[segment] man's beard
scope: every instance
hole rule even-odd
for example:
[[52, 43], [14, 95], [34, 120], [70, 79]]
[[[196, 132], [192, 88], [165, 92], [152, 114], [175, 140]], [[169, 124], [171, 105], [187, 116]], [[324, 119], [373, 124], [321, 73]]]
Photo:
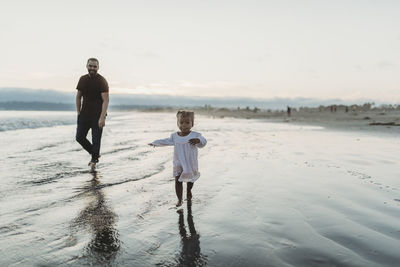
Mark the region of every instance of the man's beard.
[[89, 73], [89, 75], [93, 76], [97, 74], [97, 71], [95, 70], [90, 70]]

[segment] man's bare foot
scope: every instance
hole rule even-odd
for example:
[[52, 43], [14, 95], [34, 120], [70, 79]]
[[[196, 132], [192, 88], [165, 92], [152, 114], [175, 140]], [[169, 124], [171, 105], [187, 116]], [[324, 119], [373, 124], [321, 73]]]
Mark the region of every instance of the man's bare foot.
[[178, 207], [182, 205], [183, 204], [182, 200], [178, 200], [177, 205], [176, 203], [176, 207]]
[[93, 172], [91, 173], [95, 172], [96, 168], [96, 163], [92, 162], [89, 162], [88, 166], [90, 167], [90, 172]]

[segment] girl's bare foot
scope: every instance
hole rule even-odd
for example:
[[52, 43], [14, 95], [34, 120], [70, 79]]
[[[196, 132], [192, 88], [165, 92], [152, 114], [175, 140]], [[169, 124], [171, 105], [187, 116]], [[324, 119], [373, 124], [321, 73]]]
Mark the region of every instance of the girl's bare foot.
[[181, 201], [183, 200], [178, 200], [177, 205], [176, 203], [176, 207], [177, 207], [181, 206], [183, 202]]
[[192, 193], [191, 192], [187, 192], [187, 200], [189, 200], [189, 202], [192, 198]]

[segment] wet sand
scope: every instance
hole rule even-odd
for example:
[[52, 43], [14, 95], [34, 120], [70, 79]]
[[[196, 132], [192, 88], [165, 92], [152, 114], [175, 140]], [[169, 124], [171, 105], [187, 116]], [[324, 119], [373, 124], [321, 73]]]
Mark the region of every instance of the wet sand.
[[172, 148], [152, 148], [145, 145], [150, 141], [167, 136], [177, 128], [174, 113], [131, 113], [111, 114], [104, 131], [101, 162], [95, 175], [89, 172], [86, 165], [89, 158], [74, 140], [75, 126], [71, 125], [0, 132], [2, 186], [0, 192], [0, 237], [2, 241], [0, 249], [0, 264], [15, 266], [70, 266], [93, 265], [130, 266], [366, 266], [394, 266], [399, 262], [400, 228], [398, 223], [400, 204], [400, 184], [397, 163], [399, 142], [398, 135], [379, 131], [345, 131], [339, 129], [231, 118], [214, 118], [198, 116], [194, 130], [201, 132], [208, 140], [207, 146], [199, 151], [200, 179], [194, 184], [192, 204], [185, 201], [182, 210], [177, 210], [172, 173]]
[[256, 111], [252, 110], [219, 108], [197, 108], [195, 112], [209, 117], [220, 118], [229, 117], [247, 119], [259, 119], [274, 122], [301, 125], [314, 125], [332, 129], [334, 130], [338, 129], [342, 130], [365, 131], [384, 132], [400, 134], [400, 110], [379, 108], [367, 110], [349, 110], [347, 113], [343, 108], [331, 113], [327, 108], [320, 110], [317, 108], [304, 108], [299, 110], [295, 109], [289, 114], [285, 111], [272, 111], [260, 110]]

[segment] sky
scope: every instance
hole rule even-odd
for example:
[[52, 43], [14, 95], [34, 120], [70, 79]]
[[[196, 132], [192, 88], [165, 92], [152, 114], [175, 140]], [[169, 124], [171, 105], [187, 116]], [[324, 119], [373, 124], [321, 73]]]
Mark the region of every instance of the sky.
[[302, 97], [322, 99], [337, 98], [347, 100], [363, 98], [389, 102], [400, 102], [400, 1], [378, 0], [279, 0], [273, 1], [237, 0], [159, 0], [128, 1], [24, 0], [1, 0], [0, 23], [0, 87], [16, 87], [40, 89], [50, 89], [73, 92], [80, 76], [86, 74], [86, 60], [91, 56], [100, 60], [100, 73], [108, 80], [111, 93], [215, 97], [248, 97], [260, 99], [268, 99], [278, 97]]

